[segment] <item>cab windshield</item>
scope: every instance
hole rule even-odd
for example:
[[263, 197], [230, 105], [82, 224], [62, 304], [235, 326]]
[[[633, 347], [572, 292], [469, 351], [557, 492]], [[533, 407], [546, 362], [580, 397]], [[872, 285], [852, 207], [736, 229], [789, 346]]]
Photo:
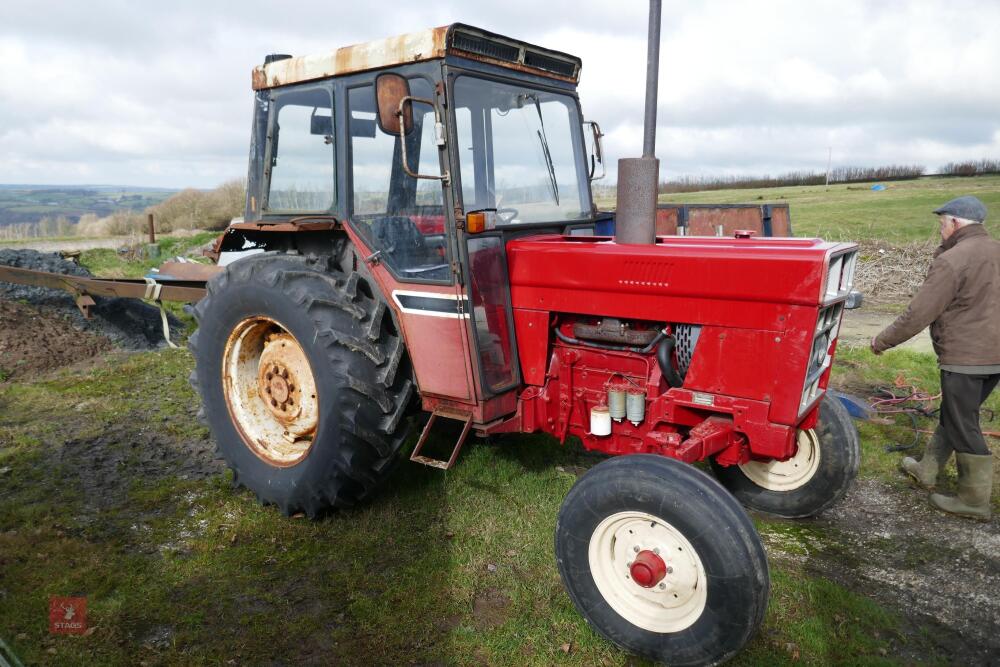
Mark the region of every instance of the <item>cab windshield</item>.
[[583, 150], [580, 139], [581, 122], [574, 98], [566, 95], [461, 75], [456, 81], [454, 91], [463, 202], [465, 210], [496, 209], [501, 223], [555, 222], [580, 219], [590, 216]]

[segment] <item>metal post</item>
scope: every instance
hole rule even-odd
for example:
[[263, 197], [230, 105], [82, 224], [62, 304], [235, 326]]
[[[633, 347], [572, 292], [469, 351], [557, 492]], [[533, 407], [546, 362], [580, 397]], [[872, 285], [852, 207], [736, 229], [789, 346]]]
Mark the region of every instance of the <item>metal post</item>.
[[154, 223], [154, 216], [151, 212], [147, 215], [149, 238], [149, 244], [156, 244], [155, 236]]
[[650, 0], [647, 51], [646, 95], [645, 100], [644, 129], [643, 157], [655, 157], [655, 147], [658, 89], [658, 75], [661, 17], [661, 0]]
[[655, 155], [655, 143], [661, 4], [661, 0], [650, 0], [647, 53], [647, 64], [643, 156], [639, 158], [623, 158], [618, 161], [618, 182], [615, 221], [615, 237], [618, 244], [656, 244], [656, 208], [659, 180], [659, 162]]
[[832, 146], [828, 148], [828, 162], [826, 172], [825, 187], [828, 188], [829, 186], [830, 173], [832, 158]]

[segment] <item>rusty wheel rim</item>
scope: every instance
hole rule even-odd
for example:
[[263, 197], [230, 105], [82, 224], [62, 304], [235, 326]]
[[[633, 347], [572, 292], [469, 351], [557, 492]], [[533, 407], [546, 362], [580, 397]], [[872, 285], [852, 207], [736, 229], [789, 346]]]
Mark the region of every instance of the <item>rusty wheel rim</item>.
[[227, 340], [222, 369], [225, 400], [232, 420], [245, 443], [256, 455], [272, 465], [282, 467], [293, 465], [306, 457], [314, 442], [319, 416], [316, 382], [311, 367], [302, 347], [286, 328], [271, 318], [256, 316], [240, 321]]

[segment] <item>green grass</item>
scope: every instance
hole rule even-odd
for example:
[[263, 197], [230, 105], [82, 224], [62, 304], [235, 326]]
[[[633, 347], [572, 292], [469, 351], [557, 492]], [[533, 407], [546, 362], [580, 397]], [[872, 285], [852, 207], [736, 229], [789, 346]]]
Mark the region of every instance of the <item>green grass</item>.
[[80, 263], [97, 276], [112, 278], [140, 278], [154, 268], [178, 255], [183, 255], [191, 249], [205, 244], [217, 237], [220, 232], [212, 231], [202, 231], [191, 236], [179, 237], [162, 236], [158, 241], [161, 256], [128, 261], [122, 258], [115, 249], [102, 248], [86, 250], [81, 253]]
[[[541, 436], [511, 436], [494, 443], [470, 442], [457, 467], [446, 473], [404, 463], [372, 504], [315, 521], [283, 517], [273, 508], [259, 506], [251, 493], [230, 490], [228, 473], [207, 480], [183, 479], [175, 453], [187, 443], [206, 443], [207, 431], [193, 418], [197, 400], [185, 381], [193, 363], [185, 350], [118, 355], [93, 371], [62, 372], [43, 379], [0, 386], [0, 469], [11, 469], [0, 482], [0, 633], [27, 664], [223, 664], [302, 663], [384, 664], [417, 663], [516, 665], [625, 665], [637, 662], [595, 635], [575, 610], [562, 587], [552, 555], [555, 517], [577, 471], [596, 460]], [[896, 614], [809, 571], [799, 562], [771, 559], [772, 593], [764, 628], [734, 665], [884, 664], [899, 622]], [[48, 595], [86, 595], [92, 636], [52, 638], [47, 631]], [[824, 536], [783, 522], [761, 521], [757, 525], [764, 536], [819, 540]], [[120, 461], [108, 477], [106, 459]], [[162, 452], [166, 465], [150, 467]]]
[[[831, 384], [866, 400], [878, 394], [877, 387], [893, 389], [896, 379], [935, 395], [940, 392], [940, 375], [934, 355], [899, 349], [876, 356], [864, 348], [842, 348], [838, 351]], [[909, 485], [909, 480], [898, 471], [902, 456], [919, 456], [930, 437], [929, 433], [921, 434], [919, 444], [915, 449], [902, 452], [886, 452], [886, 446], [912, 443], [914, 439], [913, 422], [906, 416], [890, 417], [892, 424], [883, 424], [871, 421], [857, 423], [863, 447], [863, 463], [860, 475], [879, 478], [895, 486]], [[1000, 392], [995, 391], [983, 406], [984, 412], [981, 422], [984, 431], [1000, 431]], [[994, 511], [1000, 511], [1000, 465], [994, 465], [994, 489], [992, 500]], [[933, 432], [938, 418], [921, 416], [918, 420], [918, 428]], [[951, 483], [955, 480], [955, 468], [953, 464], [946, 469]], [[988, 437], [988, 442], [997, 452], [996, 440]], [[940, 401], [935, 401], [930, 407], [936, 407]], [[900, 396], [906, 391], [899, 388]]]
[[[786, 203], [790, 205], [793, 232], [798, 236], [817, 236], [831, 240], [879, 240], [895, 243], [929, 240], [937, 235], [937, 219], [931, 212], [947, 200], [962, 195], [975, 195], [983, 201], [991, 213], [986, 226], [996, 236], [1000, 235], [1000, 175], [965, 177], [922, 178], [908, 181], [885, 182], [887, 190], [879, 192], [872, 191], [869, 184], [832, 185], [828, 188], [821, 186], [801, 186], [763, 189], [741, 189], [662, 195], [659, 201], [675, 203]], [[614, 207], [612, 199], [598, 202], [601, 207]]]

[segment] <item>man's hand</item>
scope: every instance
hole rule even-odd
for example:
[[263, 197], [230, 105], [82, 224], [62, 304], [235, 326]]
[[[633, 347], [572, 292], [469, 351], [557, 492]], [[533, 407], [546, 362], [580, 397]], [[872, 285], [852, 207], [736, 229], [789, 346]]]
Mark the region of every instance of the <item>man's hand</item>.
[[877, 347], [876, 342], [876, 336], [873, 336], [870, 343], [870, 347], [873, 354], [877, 355], [881, 355], [882, 351]]

